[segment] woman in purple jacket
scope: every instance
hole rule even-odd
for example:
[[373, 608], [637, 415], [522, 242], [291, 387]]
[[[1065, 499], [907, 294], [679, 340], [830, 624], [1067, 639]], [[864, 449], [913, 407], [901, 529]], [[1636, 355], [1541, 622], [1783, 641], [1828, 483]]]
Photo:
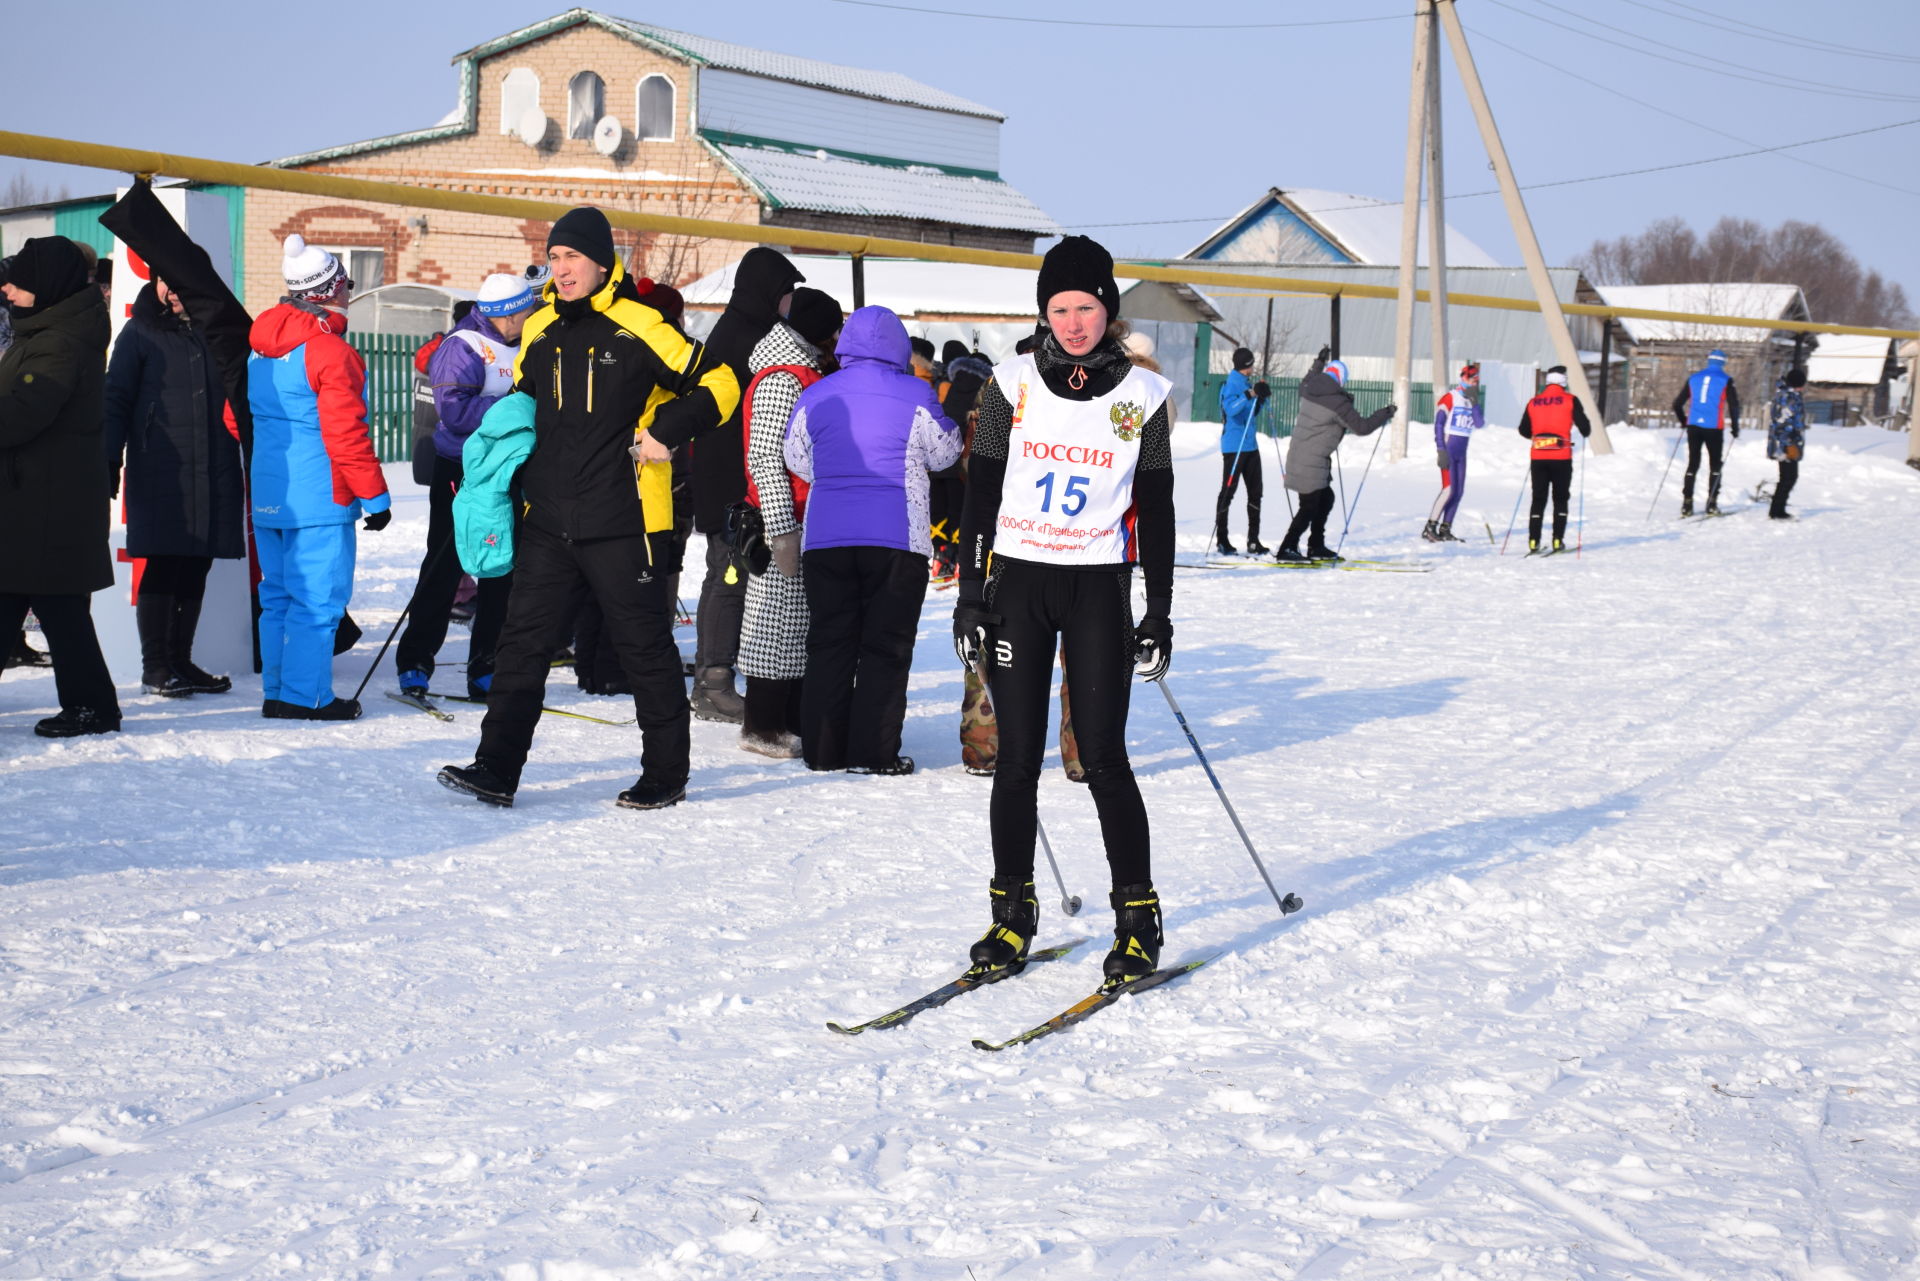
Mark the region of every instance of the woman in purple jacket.
[[943, 413], [931, 385], [913, 374], [911, 341], [898, 316], [883, 306], [868, 306], [849, 316], [835, 348], [840, 369], [802, 392], [786, 432], [785, 455], [790, 470], [811, 484], [802, 530], [802, 571], [810, 616], [801, 713], [803, 756], [810, 769], [908, 775], [915, 763], [899, 752], [910, 664], [931, 556], [928, 472], [949, 467], [961, 454], [962, 432]]

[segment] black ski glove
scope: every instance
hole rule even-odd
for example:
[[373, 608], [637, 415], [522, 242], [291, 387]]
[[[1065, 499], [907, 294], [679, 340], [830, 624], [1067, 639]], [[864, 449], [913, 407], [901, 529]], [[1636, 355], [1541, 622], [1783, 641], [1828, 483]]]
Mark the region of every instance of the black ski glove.
[[1322, 363], [1326, 362], [1331, 359], [1331, 344], [1322, 346], [1317, 355], [1316, 361]]
[[954, 651], [965, 668], [974, 669], [979, 665], [987, 645], [987, 630], [1003, 622], [1000, 616], [991, 612], [984, 601], [985, 583], [980, 580], [961, 580], [958, 587], [959, 595], [953, 616]]
[[1168, 613], [1170, 602], [1148, 601], [1148, 611], [1134, 628], [1136, 674], [1148, 680], [1159, 680], [1168, 670], [1172, 652], [1173, 630]]
[[1731, 426], [1731, 434], [1733, 439], [1738, 440], [1740, 433], [1740, 429], [1738, 425]]
[[1271, 392], [1269, 384], [1265, 381], [1261, 381], [1254, 384], [1253, 393], [1256, 399], [1263, 402], [1270, 398]]
[[380, 511], [366, 514], [363, 526], [366, 531], [377, 532], [387, 527], [392, 517], [391, 507]]

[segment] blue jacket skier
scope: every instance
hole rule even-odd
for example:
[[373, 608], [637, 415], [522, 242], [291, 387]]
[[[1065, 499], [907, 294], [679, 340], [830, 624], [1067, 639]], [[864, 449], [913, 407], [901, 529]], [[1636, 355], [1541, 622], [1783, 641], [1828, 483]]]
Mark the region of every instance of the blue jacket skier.
[[1709, 352], [1706, 366], [1690, 375], [1671, 406], [1680, 424], [1687, 431], [1688, 463], [1683, 479], [1681, 517], [1692, 516], [1695, 479], [1703, 449], [1710, 459], [1706, 514], [1717, 515], [1725, 435], [1729, 431], [1736, 440], [1739, 434], [1740, 403], [1732, 378], [1726, 369], [1726, 352], [1716, 349]]
[[1251, 555], [1267, 555], [1269, 550], [1258, 541], [1263, 485], [1256, 419], [1271, 395], [1267, 382], [1251, 380], [1250, 372], [1255, 360], [1250, 348], [1236, 348], [1232, 360], [1233, 368], [1219, 394], [1223, 425], [1221, 437], [1222, 484], [1216, 503], [1215, 538], [1217, 550], [1222, 555], [1237, 554], [1228, 537], [1228, 515], [1236, 488], [1242, 479], [1246, 483], [1248, 531], [1247, 553]]

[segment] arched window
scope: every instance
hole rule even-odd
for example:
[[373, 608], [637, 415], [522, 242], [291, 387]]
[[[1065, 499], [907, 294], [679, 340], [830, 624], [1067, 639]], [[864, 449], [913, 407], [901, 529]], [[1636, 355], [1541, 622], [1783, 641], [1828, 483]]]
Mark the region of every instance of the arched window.
[[501, 116], [499, 131], [503, 134], [515, 133], [526, 113], [538, 107], [540, 87], [538, 74], [530, 68], [518, 67], [508, 72], [503, 81], [500, 94]]
[[574, 76], [569, 83], [568, 137], [572, 139], [591, 140], [597, 123], [604, 114], [604, 83], [601, 77], [590, 71], [582, 71]]
[[653, 74], [641, 79], [636, 92], [636, 137], [642, 140], [672, 140], [675, 132], [676, 89], [672, 80], [662, 74]]

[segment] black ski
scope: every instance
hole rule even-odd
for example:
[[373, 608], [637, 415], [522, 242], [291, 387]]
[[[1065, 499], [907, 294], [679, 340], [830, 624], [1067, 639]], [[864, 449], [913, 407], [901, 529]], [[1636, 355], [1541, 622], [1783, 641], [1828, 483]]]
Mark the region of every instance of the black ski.
[[1221, 953], [1191, 962], [1157, 970], [1140, 978], [1110, 987], [1104, 986], [1067, 1009], [1038, 1025], [1005, 1041], [996, 1043], [978, 1037], [971, 1042], [975, 1048], [987, 1051], [998, 1051], [1035, 1040], [1078, 1023], [1130, 993], [1138, 993], [1161, 985], [1192, 972], [1218, 959]]
[[402, 692], [388, 691], [386, 696], [395, 701], [422, 711], [439, 720], [452, 723], [456, 718], [451, 714], [430, 704], [425, 697], [412, 695]]
[[[829, 1030], [846, 1035], [856, 1035], [866, 1030], [898, 1026], [910, 1020], [918, 1014], [942, 1005], [962, 994], [1017, 975], [1024, 972], [1003, 969], [975, 978], [973, 970], [911, 1002], [868, 1021], [850, 1026], [831, 1021], [826, 1024]], [[1088, 941], [1083, 937], [1044, 950], [1031, 952], [1027, 959], [1027, 965], [1060, 959]]]

